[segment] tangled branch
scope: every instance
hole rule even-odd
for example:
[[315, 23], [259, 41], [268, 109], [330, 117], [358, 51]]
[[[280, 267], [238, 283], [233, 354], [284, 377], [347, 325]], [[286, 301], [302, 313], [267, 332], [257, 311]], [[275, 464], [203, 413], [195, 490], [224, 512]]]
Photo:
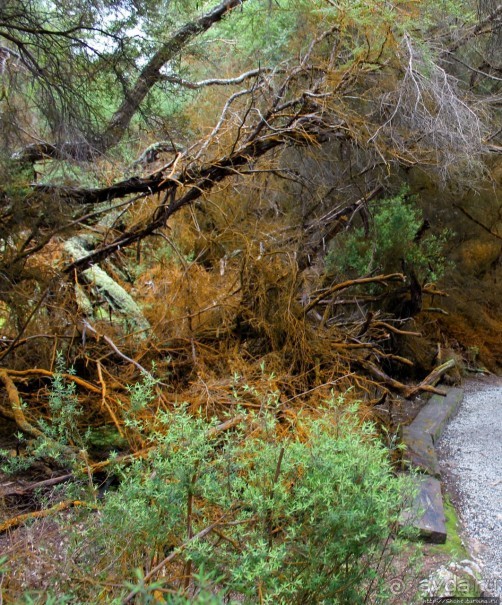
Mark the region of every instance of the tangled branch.
[[479, 157], [485, 149], [484, 140], [486, 129], [481, 118], [462, 96], [457, 81], [442, 68], [424, 49], [417, 46], [408, 35], [405, 35], [400, 49], [403, 57], [404, 74], [396, 90], [383, 96], [380, 111], [386, 119], [369, 140], [378, 144], [379, 138], [386, 137], [402, 154], [411, 164], [419, 161], [424, 149], [429, 151], [429, 164], [435, 165], [445, 179], [452, 167], [461, 163], [468, 174], [479, 167]]

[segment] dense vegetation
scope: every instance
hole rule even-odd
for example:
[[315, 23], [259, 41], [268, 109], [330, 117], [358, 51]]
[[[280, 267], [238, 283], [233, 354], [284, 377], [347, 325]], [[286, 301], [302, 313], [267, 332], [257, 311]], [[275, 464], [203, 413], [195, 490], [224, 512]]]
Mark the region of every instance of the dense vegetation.
[[[410, 486], [395, 476], [400, 456], [394, 403], [437, 389], [438, 380], [461, 363], [476, 364], [473, 341], [447, 343], [452, 324], [441, 323], [448, 274], [454, 273], [455, 226], [442, 219], [445, 204], [427, 208], [416, 191], [432, 182], [440, 191], [460, 193], [491, 177], [499, 146], [501, 7], [488, 1], [312, 0], [164, 0], [160, 2], [3, 0], [0, 4], [0, 251], [0, 382], [5, 392], [0, 408], [7, 429], [0, 437], [1, 473], [30, 479], [29, 487], [3, 489], [9, 508], [0, 532], [65, 511], [58, 526], [41, 526], [31, 575], [26, 545], [4, 535], [7, 555], [2, 561], [6, 602], [171, 602], [328, 603], [386, 602], [384, 579], [400, 541], [399, 516], [410, 497]], [[497, 229], [461, 210], [475, 226], [497, 241]], [[58, 564], [42, 554], [57, 543]], [[486, 263], [498, 264], [501, 247], [497, 248]]]

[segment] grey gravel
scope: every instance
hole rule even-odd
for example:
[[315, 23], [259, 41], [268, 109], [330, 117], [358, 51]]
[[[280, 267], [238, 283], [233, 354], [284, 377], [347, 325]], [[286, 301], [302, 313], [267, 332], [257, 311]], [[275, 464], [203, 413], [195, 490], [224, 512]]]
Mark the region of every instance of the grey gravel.
[[463, 529], [462, 536], [467, 543], [468, 549], [481, 568], [484, 588], [489, 596], [502, 596], [502, 377], [493, 377], [471, 380], [466, 383], [464, 399], [456, 416], [451, 421], [437, 444], [442, 474], [457, 510]]

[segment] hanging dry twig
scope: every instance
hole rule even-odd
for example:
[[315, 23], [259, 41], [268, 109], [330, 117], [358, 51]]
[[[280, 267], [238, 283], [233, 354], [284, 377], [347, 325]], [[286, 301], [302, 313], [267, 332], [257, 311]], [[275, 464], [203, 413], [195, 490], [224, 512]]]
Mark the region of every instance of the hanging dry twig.
[[153, 376], [142, 366], [137, 362], [120, 351], [113, 341], [106, 335], [99, 334], [97, 330], [86, 320], [83, 320], [84, 330], [88, 330], [94, 334], [99, 338], [103, 338], [110, 346], [116, 354], [139, 369], [141, 373], [148, 376], [154, 380]]

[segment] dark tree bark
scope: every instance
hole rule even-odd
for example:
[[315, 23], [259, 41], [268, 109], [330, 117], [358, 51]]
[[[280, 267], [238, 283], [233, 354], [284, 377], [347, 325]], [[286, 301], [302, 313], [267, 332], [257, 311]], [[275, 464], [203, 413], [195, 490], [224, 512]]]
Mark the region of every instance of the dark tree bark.
[[[123, 233], [112, 242], [75, 261], [64, 269], [65, 274], [84, 270], [93, 264], [103, 261], [120, 249], [131, 245], [147, 237], [166, 224], [167, 220], [182, 208], [195, 202], [222, 180], [239, 173], [238, 169], [261, 157], [273, 149], [286, 144], [306, 145], [325, 140], [328, 135], [314, 123], [308, 127], [295, 131], [289, 130], [281, 136], [266, 137], [250, 142], [231, 154], [206, 166], [191, 169], [184, 174], [177, 175], [176, 180], [166, 179], [156, 175], [144, 179], [136, 178], [121, 182], [106, 188], [94, 190], [81, 190], [59, 189], [58, 194], [70, 199], [74, 196], [81, 203], [94, 203], [123, 197], [132, 193], [144, 193], [148, 195], [165, 192], [164, 198], [146, 225]], [[176, 194], [180, 184], [191, 188], [177, 199]], [[52, 187], [52, 194], [57, 191]]]
[[148, 94], [157, 83], [164, 79], [161, 69], [178, 55], [186, 45], [199, 35], [207, 31], [237, 7], [242, 5], [246, 0], [225, 0], [205, 14], [181, 27], [165, 42], [158, 49], [141, 71], [135, 83], [129, 91], [125, 94], [122, 102], [100, 134], [87, 144], [80, 143], [76, 144], [66, 143], [62, 148], [47, 142], [31, 145], [16, 153], [13, 158], [18, 161], [32, 163], [48, 158], [59, 159], [68, 159], [91, 160], [97, 156], [103, 154], [118, 144], [124, 135], [133, 117], [137, 112]]
[[122, 138], [132, 118], [147, 95], [154, 85], [162, 79], [161, 68], [178, 54], [192, 39], [211, 28], [215, 24], [222, 20], [224, 16], [238, 6], [242, 5], [246, 0], [225, 0], [197, 20], [186, 24], [173, 34], [171, 38], [160, 47], [141, 72], [134, 86], [124, 99], [121, 105], [113, 115], [106, 129], [96, 144], [96, 148], [102, 153], [116, 145]]

